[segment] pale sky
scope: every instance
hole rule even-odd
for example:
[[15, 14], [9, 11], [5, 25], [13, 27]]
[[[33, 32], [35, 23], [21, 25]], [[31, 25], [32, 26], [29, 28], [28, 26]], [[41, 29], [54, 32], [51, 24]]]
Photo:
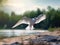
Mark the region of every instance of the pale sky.
[[42, 9], [46, 9], [48, 7], [46, 6], [51, 6], [55, 8], [60, 8], [60, 0], [8, 0], [8, 1], [4, 7], [4, 9], [6, 12], [10, 12], [13, 11], [17, 14], [19, 14], [23, 13], [28, 10], [36, 10], [38, 8]]

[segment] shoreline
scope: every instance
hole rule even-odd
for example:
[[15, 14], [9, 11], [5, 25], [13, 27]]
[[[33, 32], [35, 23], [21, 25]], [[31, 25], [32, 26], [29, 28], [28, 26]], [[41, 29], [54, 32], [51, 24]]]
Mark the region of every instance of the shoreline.
[[[37, 38], [37, 36], [42, 36], [43, 38], [44, 36], [48, 36], [49, 35], [49, 36], [55, 36], [56, 37], [57, 36], [57, 37], [60, 36], [60, 33], [58, 33], [59, 31], [49, 32], [49, 31], [46, 31], [46, 32], [39, 32], [39, 31], [36, 31], [37, 33], [33, 33], [34, 31], [31, 31], [30, 33], [32, 32], [33, 34], [25, 35], [25, 33], [23, 33], [23, 35], [17, 36], [16, 37], [5, 38], [5, 39], [3, 39], [0, 41], [0, 45], [6, 43], [6, 44], [10, 44], [15, 42], [18, 42], [21, 43], [27, 39], [29, 40], [29, 39], [32, 39], [32, 40]], [[28, 34], [27, 32], [26, 34]], [[55, 44], [56, 42], [54, 43]], [[39, 32], [39, 33], [38, 32]], [[38, 33], [38, 34], [37, 33]], [[38, 38], [39, 38], [39, 37]], [[60, 37], [59, 37], [60, 38]]]

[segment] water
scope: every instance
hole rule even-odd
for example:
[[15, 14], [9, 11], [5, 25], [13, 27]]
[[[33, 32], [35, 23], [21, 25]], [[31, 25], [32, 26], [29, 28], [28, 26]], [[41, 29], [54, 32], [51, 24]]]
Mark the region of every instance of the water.
[[[47, 32], [47, 30], [0, 30], [0, 35], [3, 34], [4, 34], [4, 35], [9, 37], [13, 35], [17, 36], [24, 35], [29, 34], [27, 35], [31, 34], [40, 34], [41, 31], [42, 32]], [[45, 39], [47, 41], [51, 41], [53, 39], [58, 38], [54, 36], [49, 36], [48, 35], [44, 36], [44, 37], [40, 39], [41, 38], [35, 39], [32, 40], [37, 43], [44, 41]], [[60, 44], [52, 43], [50, 44], [53, 45], [60, 45]], [[13, 43], [14, 43], [14, 42], [13, 41]], [[39, 32], [39, 33], [38, 33], [38, 32]], [[43, 40], [43, 39], [44, 39], [44, 40]]]
[[2, 34], [9, 37], [11, 36], [15, 36], [13, 35], [18, 36], [23, 35], [34, 34], [39, 34], [36, 32], [47, 32], [47, 30], [0, 30], [0, 35], [2, 35]]

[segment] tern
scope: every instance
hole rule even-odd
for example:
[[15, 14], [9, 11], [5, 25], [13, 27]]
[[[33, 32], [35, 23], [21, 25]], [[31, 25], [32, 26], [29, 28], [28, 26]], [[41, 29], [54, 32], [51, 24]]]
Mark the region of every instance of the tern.
[[40, 23], [42, 21], [46, 19], [46, 15], [42, 14], [41, 14], [37, 17], [32, 18], [24, 17], [17, 22], [16, 24], [11, 27], [14, 28], [20, 25], [21, 24], [28, 24], [27, 28], [25, 29], [33, 30], [34, 29], [33, 25], [34, 27], [34, 24]]

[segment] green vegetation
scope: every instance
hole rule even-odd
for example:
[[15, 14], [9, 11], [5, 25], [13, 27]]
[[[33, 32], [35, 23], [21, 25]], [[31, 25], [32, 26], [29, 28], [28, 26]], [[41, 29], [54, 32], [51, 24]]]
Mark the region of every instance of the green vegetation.
[[[40, 10], [38, 7], [37, 10], [27, 11], [22, 14], [23, 15], [18, 15], [13, 12], [12, 12], [10, 16], [9, 14], [4, 12], [5, 11], [0, 11], [0, 29], [13, 29], [11, 27], [19, 20], [23, 17], [25, 16], [29, 18], [33, 18], [39, 16], [41, 14], [45, 14], [46, 15], [46, 19], [43, 21], [39, 23], [34, 25], [35, 29], [45, 29], [56, 28], [60, 27], [60, 8], [56, 9], [52, 8], [53, 7], [48, 6], [47, 10], [49, 11], [44, 10]], [[17, 27], [14, 29], [26, 29], [24, 28], [28, 25], [26, 24], [22, 24]]]
[[56, 31], [60, 31], [60, 27], [56, 28], [49, 28], [48, 30], [51, 32]]
[[48, 30], [51, 32], [55, 31], [57, 28], [49, 28]]
[[36, 17], [43, 13], [38, 7], [36, 11], [32, 10], [33, 11], [28, 11], [24, 12], [24, 14], [23, 15], [27, 17], [32, 18]]
[[10, 29], [16, 22], [22, 18], [22, 16], [20, 15], [16, 15], [13, 11], [10, 16], [9, 14], [8, 14], [3, 11], [0, 11], [0, 29]]

